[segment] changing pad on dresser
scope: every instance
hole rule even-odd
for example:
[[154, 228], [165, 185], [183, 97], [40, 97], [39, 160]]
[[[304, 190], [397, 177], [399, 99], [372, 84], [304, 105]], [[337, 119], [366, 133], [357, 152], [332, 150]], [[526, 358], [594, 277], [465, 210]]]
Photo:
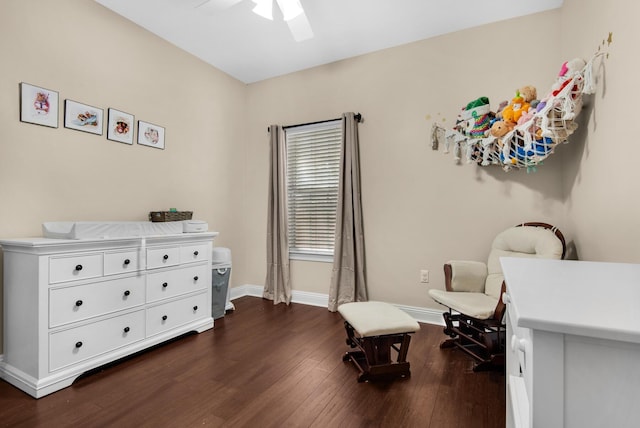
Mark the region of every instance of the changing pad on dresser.
[[43, 237], [47, 238], [64, 239], [85, 239], [131, 237], [166, 235], [200, 232], [206, 232], [208, 229], [208, 225], [205, 221], [191, 220], [186, 220], [182, 221], [162, 222], [138, 221], [81, 221], [59, 222], [46, 222], [42, 224], [42, 229]]

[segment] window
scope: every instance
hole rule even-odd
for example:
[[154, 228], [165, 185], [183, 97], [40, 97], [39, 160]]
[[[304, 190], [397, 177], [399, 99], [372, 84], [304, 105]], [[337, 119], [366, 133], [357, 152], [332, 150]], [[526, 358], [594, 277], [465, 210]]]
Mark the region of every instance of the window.
[[340, 148], [342, 137], [341, 119], [314, 124], [286, 128], [288, 197], [288, 223], [290, 258], [312, 260], [331, 261], [334, 253], [334, 240], [339, 179]]

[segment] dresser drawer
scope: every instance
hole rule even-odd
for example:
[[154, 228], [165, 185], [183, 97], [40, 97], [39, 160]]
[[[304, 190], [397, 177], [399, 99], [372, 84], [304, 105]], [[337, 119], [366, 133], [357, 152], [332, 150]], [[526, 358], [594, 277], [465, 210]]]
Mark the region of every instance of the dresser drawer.
[[180, 261], [180, 247], [174, 247], [152, 248], [147, 248], [146, 254], [147, 260], [147, 268], [150, 269], [179, 265]]
[[61, 288], [53, 288], [49, 290], [49, 327], [54, 327], [129, 308], [145, 303], [145, 282], [143, 276], [132, 276], [126, 278]]
[[99, 277], [103, 276], [103, 253], [94, 253], [92, 254], [78, 255], [62, 257], [51, 257], [49, 261], [49, 282], [53, 284], [62, 282]]
[[127, 345], [144, 339], [144, 325], [145, 321], [144, 310], [140, 310], [135, 312], [107, 319], [94, 323], [50, 334], [49, 343], [49, 361], [50, 371], [54, 371]]
[[171, 270], [165, 270], [148, 274], [147, 279], [147, 301], [152, 302], [196, 291], [204, 288], [210, 285], [210, 281], [207, 281], [208, 275], [211, 268], [208, 264], [200, 264], [202, 265], [193, 266]]
[[211, 317], [211, 308], [207, 298], [207, 293], [206, 292], [149, 308], [146, 313], [146, 331], [147, 337], [161, 333], [191, 322], [202, 319]]
[[139, 250], [132, 250], [128, 251], [108, 252], [104, 254], [104, 274], [107, 275], [138, 271], [142, 269], [140, 261], [140, 254]]
[[208, 252], [210, 251], [211, 245], [203, 244], [195, 244], [191, 245], [185, 245], [180, 248], [180, 257], [181, 263], [188, 263], [200, 261], [208, 259]]

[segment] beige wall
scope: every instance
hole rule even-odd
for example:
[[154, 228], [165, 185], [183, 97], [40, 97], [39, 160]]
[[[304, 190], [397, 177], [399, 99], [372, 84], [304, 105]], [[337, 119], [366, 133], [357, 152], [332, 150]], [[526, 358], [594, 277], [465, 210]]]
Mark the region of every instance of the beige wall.
[[640, 31], [637, 19], [640, 13], [640, 3], [632, 0], [616, 0], [605, 3], [595, 0], [566, 0], [562, 12], [562, 53], [567, 58], [578, 56], [587, 57], [599, 47], [606, 49], [608, 44], [602, 45], [609, 32], [613, 32], [613, 43], [607, 48], [610, 54], [601, 67], [596, 68], [599, 81], [597, 94], [590, 98], [590, 103], [581, 119], [583, 123], [583, 138], [575, 149], [575, 155], [566, 160], [564, 181], [567, 195], [567, 215], [575, 223], [574, 234], [580, 259], [640, 263], [640, 176], [638, 162], [638, 139], [636, 135], [635, 103], [640, 97], [638, 81]]
[[[490, 243], [496, 233], [509, 226], [523, 221], [542, 220], [566, 228], [563, 212], [565, 201], [561, 185], [563, 165], [552, 157], [533, 175], [523, 171], [507, 173], [496, 167], [480, 168], [470, 165], [455, 165], [451, 156], [430, 149], [430, 130], [433, 120], [451, 125], [460, 107], [479, 96], [487, 95], [495, 105], [514, 96], [516, 88], [532, 83], [545, 93], [554, 81], [561, 62], [558, 41], [561, 29], [559, 10], [528, 17], [506, 21], [411, 44], [248, 85], [247, 142], [244, 191], [245, 238], [240, 268], [235, 274], [240, 283], [263, 284], [265, 269], [266, 179], [268, 172], [267, 125], [271, 123], [292, 124], [334, 118], [346, 111], [362, 112], [365, 120], [360, 126], [362, 182], [368, 283], [371, 298], [410, 306], [438, 308], [427, 295], [428, 287], [443, 287], [442, 264], [452, 258], [486, 259]], [[331, 264], [292, 261], [292, 283], [295, 290], [328, 293]], [[522, 49], [527, 35], [534, 35], [543, 55]], [[419, 269], [431, 270], [429, 285], [419, 283]], [[563, 146], [559, 150], [573, 150]]]
[[[245, 139], [241, 121], [246, 108], [245, 85], [164, 41], [92, 1], [80, 0], [8, 0], [0, 3], [0, 56], [3, 62], [0, 83], [0, 238], [40, 235], [41, 222], [59, 220], [145, 220], [149, 211], [174, 208], [194, 210], [196, 218], [208, 221], [212, 228], [222, 232], [218, 241], [220, 245], [231, 245], [235, 232], [234, 211], [229, 208], [235, 190], [233, 176], [240, 160], [235, 149]], [[68, 98], [103, 108], [114, 107], [166, 128], [166, 147], [164, 151], [137, 145], [131, 146], [107, 140], [105, 135], [99, 136], [64, 128], [62, 122], [63, 100]], [[55, 129], [19, 122], [19, 83], [23, 81], [59, 91], [61, 112], [59, 129]]]

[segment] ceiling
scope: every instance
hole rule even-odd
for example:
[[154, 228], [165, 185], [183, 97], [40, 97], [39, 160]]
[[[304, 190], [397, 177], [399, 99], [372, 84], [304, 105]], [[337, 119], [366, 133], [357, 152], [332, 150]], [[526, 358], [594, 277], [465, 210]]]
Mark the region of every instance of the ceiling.
[[94, 0], [184, 50], [245, 83], [250, 83], [355, 56], [489, 23], [558, 8], [563, 4], [561, 0], [300, 0], [314, 34], [313, 38], [300, 42], [294, 40], [278, 9], [274, 7], [274, 20], [270, 21], [252, 13], [254, 1], [244, 0], [224, 10], [201, 6], [204, 0]]

